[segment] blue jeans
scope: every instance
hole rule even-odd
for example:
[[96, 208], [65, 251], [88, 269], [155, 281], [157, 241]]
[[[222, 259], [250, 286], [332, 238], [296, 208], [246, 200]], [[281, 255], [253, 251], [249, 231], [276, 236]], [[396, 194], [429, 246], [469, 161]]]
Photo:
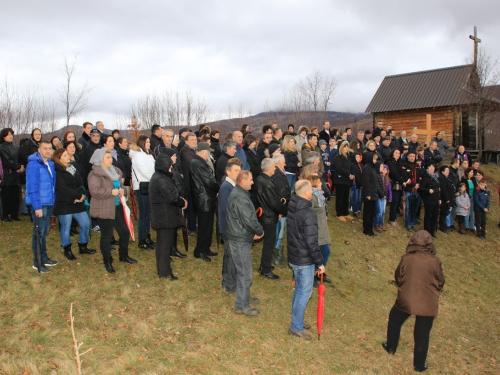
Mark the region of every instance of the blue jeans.
[[145, 240], [150, 234], [150, 210], [149, 195], [142, 195], [139, 190], [134, 190], [135, 196], [138, 203], [139, 210], [138, 229], [138, 237], [140, 241]]
[[85, 244], [88, 243], [88, 239], [90, 224], [88, 215], [85, 211], [80, 213], [61, 215], [58, 216], [61, 226], [60, 230], [61, 244], [62, 249], [66, 246], [71, 244], [70, 235], [71, 223], [73, 218], [77, 221], [80, 227], [79, 236], [79, 240], [77, 241], [81, 244]]
[[446, 218], [446, 222], [448, 228], [449, 227], [453, 226], [453, 222], [455, 215], [456, 207], [452, 207], [454, 208], [451, 208], [450, 212]]
[[296, 176], [297, 175], [293, 174], [286, 173], [286, 175], [289, 185], [291, 193], [294, 193], [294, 188], [296, 181]]
[[22, 201], [21, 206], [21, 213], [23, 214], [27, 214], [29, 213], [29, 209], [27, 205], [26, 204], [26, 185], [22, 185], [22, 190], [25, 194]]
[[31, 213], [33, 220], [34, 226], [32, 238], [32, 249], [34, 257], [34, 264], [36, 265], [37, 262], [36, 257], [36, 226], [38, 222], [39, 243], [42, 260], [42, 263], [46, 261], [49, 258], [46, 252], [46, 238], [49, 232], [50, 226], [50, 218], [52, 215], [53, 210], [53, 206], [43, 206], [42, 209], [43, 213], [43, 217], [39, 218], [36, 218], [35, 211], [31, 205], [30, 207]]
[[292, 316], [290, 329], [296, 332], [302, 332], [304, 329], [304, 316], [307, 304], [311, 296], [313, 287], [315, 268], [315, 264], [307, 265], [296, 265], [289, 263], [290, 267], [293, 269], [295, 280], [295, 288], [292, 303]]
[[416, 192], [405, 192], [406, 200], [405, 227], [411, 227], [416, 225], [416, 214], [421, 202], [421, 196]]
[[326, 266], [328, 259], [330, 255], [331, 251], [329, 244], [324, 244], [326, 245], [321, 245], [319, 246], [321, 250], [323, 258], [323, 264]]
[[250, 287], [252, 283], [252, 266], [251, 251], [252, 243], [240, 242], [229, 240], [229, 247], [236, 270], [236, 284], [235, 309], [238, 310], [249, 308], [250, 294]]
[[386, 210], [386, 199], [378, 199], [376, 202], [376, 211], [374, 223], [375, 226], [383, 226], [384, 224], [384, 217]]
[[474, 203], [472, 198], [470, 201], [469, 215], [465, 217], [465, 228], [470, 229], [475, 229], [474, 210]]
[[362, 191], [362, 187], [357, 187], [355, 190], [354, 187], [351, 191], [351, 196], [350, 198], [351, 206], [353, 213], [356, 213], [361, 212], [362, 201], [361, 199]]
[[284, 233], [286, 226], [287, 221], [287, 217], [283, 217], [278, 221], [276, 231], [276, 243], [274, 247], [276, 249], [277, 249], [282, 245], [282, 241], [284, 237]]

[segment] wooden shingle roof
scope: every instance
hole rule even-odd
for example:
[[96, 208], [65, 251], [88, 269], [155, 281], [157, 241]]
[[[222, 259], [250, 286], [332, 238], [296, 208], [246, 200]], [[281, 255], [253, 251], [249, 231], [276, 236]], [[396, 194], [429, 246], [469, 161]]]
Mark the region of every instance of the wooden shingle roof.
[[424, 71], [388, 76], [386, 76], [372, 99], [365, 112], [370, 113], [438, 107], [467, 104], [470, 100], [463, 89], [466, 87], [469, 77], [472, 71], [472, 65], [464, 65], [460, 66]]

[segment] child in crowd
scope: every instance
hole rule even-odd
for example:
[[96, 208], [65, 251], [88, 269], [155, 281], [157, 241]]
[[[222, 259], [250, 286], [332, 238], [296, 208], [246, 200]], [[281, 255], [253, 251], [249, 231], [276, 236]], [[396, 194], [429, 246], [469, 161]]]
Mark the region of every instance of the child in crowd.
[[425, 165], [426, 165], [425, 161], [424, 150], [425, 150], [423, 146], [418, 146], [416, 150], [417, 154], [417, 161], [420, 160], [421, 162], [421, 167], [424, 172], [425, 170]]
[[320, 154], [324, 168], [324, 172], [322, 177], [324, 181], [324, 182], [328, 182], [328, 172], [330, 168], [331, 163], [329, 157], [330, 157], [329, 153], [327, 149], [327, 144], [325, 140], [321, 139], [319, 142], [320, 152]]
[[457, 207], [456, 210], [456, 216], [458, 221], [459, 227], [459, 233], [463, 235], [467, 234], [466, 233], [465, 228], [465, 220], [469, 213], [470, 204], [470, 200], [469, 196], [466, 191], [467, 189], [466, 185], [463, 182], [459, 184], [458, 193], [459, 194], [455, 199]]
[[489, 213], [490, 201], [489, 192], [486, 188], [486, 184], [484, 180], [478, 181], [478, 186], [474, 190], [473, 196], [474, 198], [474, 210], [477, 235], [480, 239], [486, 240], [486, 213]]
[[388, 175], [388, 166], [383, 164], [381, 161], [376, 164], [376, 170], [378, 170], [380, 174], [377, 174], [377, 182], [381, 188], [384, 194], [383, 198], [378, 199], [376, 206], [376, 211], [374, 223], [376, 229], [378, 233], [385, 231], [384, 222], [384, 215], [386, 210], [387, 200], [390, 195], [392, 200], [392, 186], [391, 181]]
[[354, 152], [354, 158], [355, 162], [351, 164], [352, 169], [352, 173], [355, 177], [351, 190], [351, 194], [350, 199], [351, 209], [353, 213], [356, 218], [361, 219], [362, 217], [361, 211], [362, 201], [362, 175], [363, 167], [361, 163], [362, 158], [360, 152]]

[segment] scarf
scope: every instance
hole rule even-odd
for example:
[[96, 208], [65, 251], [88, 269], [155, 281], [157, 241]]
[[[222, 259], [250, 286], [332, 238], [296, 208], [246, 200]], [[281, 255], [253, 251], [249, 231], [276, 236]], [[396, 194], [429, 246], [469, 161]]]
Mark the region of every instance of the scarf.
[[70, 163], [66, 169], [67, 172], [71, 173], [72, 176], [75, 176], [76, 171], [77, 171], [75, 167]]
[[113, 165], [112, 165], [108, 168], [103, 167], [102, 165], [102, 161], [107, 150], [106, 148], [102, 148], [100, 149], [96, 149], [93, 154], [90, 160], [90, 163], [97, 166], [100, 166], [106, 173], [111, 179], [112, 181], [116, 181], [119, 180], [119, 175]]
[[318, 202], [319, 207], [323, 207], [325, 204], [325, 200], [324, 193], [323, 191], [313, 187], [313, 195], [317, 196]]

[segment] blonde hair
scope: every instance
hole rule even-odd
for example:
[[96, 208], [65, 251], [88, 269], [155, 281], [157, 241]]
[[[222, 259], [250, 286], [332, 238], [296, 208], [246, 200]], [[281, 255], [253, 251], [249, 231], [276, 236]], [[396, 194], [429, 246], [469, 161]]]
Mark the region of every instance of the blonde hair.
[[344, 141], [344, 143], [343, 141], [339, 148], [339, 154], [343, 155], [343, 152], [344, 148], [348, 148], [348, 152], [350, 150], [350, 146], [348, 141]]
[[[294, 137], [290, 135], [286, 135], [283, 141], [283, 145], [282, 148], [283, 152], [289, 151], [290, 152], [296, 152], [297, 150], [296, 145], [295, 147], [296, 142], [295, 138]], [[290, 141], [293, 140], [295, 143], [292, 147], [290, 144]]]

